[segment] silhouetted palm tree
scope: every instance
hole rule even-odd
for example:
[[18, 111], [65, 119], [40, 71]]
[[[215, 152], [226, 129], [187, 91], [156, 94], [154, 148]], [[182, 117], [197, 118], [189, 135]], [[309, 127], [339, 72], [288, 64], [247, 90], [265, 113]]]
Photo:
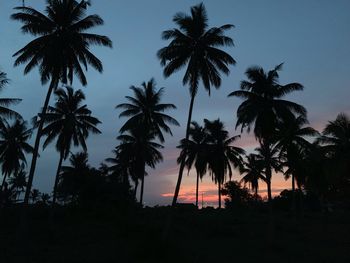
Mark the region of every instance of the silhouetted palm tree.
[[2, 170], [3, 178], [1, 189], [2, 190], [7, 177], [8, 176], [14, 173], [15, 175], [20, 169], [22, 163], [26, 164], [26, 158], [25, 154], [33, 152], [33, 147], [28, 144], [27, 142], [31, 136], [32, 130], [27, 128], [27, 123], [21, 120], [17, 119], [14, 123], [10, 125], [5, 120], [3, 126], [0, 130], [0, 161]]
[[30, 197], [33, 204], [35, 204], [38, 200], [41, 194], [40, 193], [38, 189], [32, 189]]
[[128, 156], [133, 164], [132, 168], [135, 174], [137, 179], [141, 181], [140, 204], [144, 203], [143, 202], [144, 179], [146, 172], [146, 165], [154, 169], [156, 164], [163, 160], [162, 154], [158, 150], [164, 147], [154, 141], [154, 135], [144, 130], [143, 126], [137, 126], [132, 129], [126, 134], [119, 135], [117, 138], [121, 142], [118, 149]]
[[22, 162], [20, 169], [9, 178], [9, 187], [13, 193], [14, 195], [14, 201], [17, 201], [21, 193], [24, 192], [27, 182], [25, 167], [25, 166]]
[[198, 208], [198, 199], [199, 179], [202, 179], [205, 174], [207, 170], [208, 158], [210, 158], [208, 155], [208, 135], [205, 129], [196, 122], [192, 121], [191, 124], [189, 134], [189, 140], [183, 139], [180, 141], [180, 145], [177, 147], [181, 149], [180, 155], [177, 160], [178, 164], [184, 162], [189, 172], [194, 164], [196, 171], [196, 205]]
[[[9, 117], [12, 118], [12, 117], [19, 118], [19, 119], [22, 118], [18, 113], [8, 108], [8, 106], [16, 104], [20, 102], [21, 100], [22, 99], [8, 98], [0, 98], [0, 124], [2, 127], [3, 123], [2, 124], [3, 120]], [[7, 77], [6, 73], [0, 71], [0, 91], [5, 88], [5, 86], [9, 83], [9, 79]]]
[[[72, 85], [73, 79], [73, 75], [76, 75], [82, 84], [86, 86], [87, 82], [83, 68], [87, 71], [87, 66], [90, 65], [101, 73], [103, 69], [101, 61], [89, 50], [90, 45], [99, 45], [111, 47], [112, 43], [108, 37], [95, 34], [86, 33], [86, 31], [96, 26], [103, 24], [103, 20], [97, 15], [86, 15], [86, 10], [88, 5], [88, 1], [62, 0], [46, 0], [46, 6], [45, 14], [38, 11], [32, 8], [23, 6], [14, 8], [20, 12], [11, 15], [12, 19], [23, 22], [22, 31], [38, 37], [14, 54], [17, 58], [15, 62], [15, 66], [26, 63], [24, 74], [29, 73], [33, 68], [38, 66], [40, 73], [42, 82], [51, 81], [42, 110], [42, 116], [46, 113], [52, 91], [56, 89], [61, 80], [65, 84], [68, 80]], [[27, 187], [25, 196], [24, 203], [28, 204], [38, 153], [43, 123], [41, 119], [39, 122]]]
[[257, 66], [248, 68], [245, 74], [247, 75], [248, 81], [242, 81], [240, 88], [242, 90], [232, 92], [227, 96], [234, 96], [244, 99], [237, 111], [237, 122], [236, 127], [241, 126], [242, 130], [246, 128], [249, 133], [252, 124], [254, 124], [254, 135], [260, 140], [271, 140], [276, 131], [276, 127], [279, 121], [285, 121], [295, 114], [306, 116], [306, 109], [302, 106], [293, 102], [281, 99], [286, 95], [294, 91], [303, 90], [303, 86], [298, 83], [291, 83], [284, 85], [279, 84], [279, 76], [278, 72], [282, 69], [282, 63], [266, 73], [263, 68]]
[[226, 180], [228, 174], [230, 181], [233, 174], [232, 170], [232, 166], [235, 168], [242, 168], [243, 162], [242, 155], [245, 153], [243, 149], [232, 145], [240, 136], [236, 136], [230, 137], [228, 131], [224, 129], [224, 125], [219, 119], [212, 121], [206, 119], [204, 120], [205, 126], [206, 131], [207, 129], [208, 135], [209, 149], [208, 168], [212, 175], [214, 181], [218, 184], [219, 208], [221, 208], [221, 187]]
[[[210, 91], [212, 84], [215, 88], [219, 88], [221, 84], [221, 78], [220, 73], [229, 74], [229, 70], [228, 66], [235, 64], [235, 61], [230, 55], [219, 48], [226, 46], [233, 46], [233, 40], [225, 35], [225, 31], [231, 29], [234, 25], [228, 24], [218, 27], [208, 28], [208, 19], [206, 10], [204, 4], [200, 4], [191, 8], [191, 16], [184, 13], [177, 13], [173, 18], [174, 23], [179, 27], [177, 28], [164, 31], [161, 37], [165, 40], [171, 40], [168, 46], [163, 48], [158, 51], [158, 56], [164, 69], [164, 76], [168, 77], [182, 68], [186, 68], [183, 80], [183, 85], [188, 84], [190, 93], [191, 100], [189, 110], [185, 139], [188, 140], [194, 102], [195, 97], [198, 89], [200, 80], [202, 80], [204, 87], [210, 95]], [[181, 163], [173, 201], [174, 206], [176, 203], [180, 188], [185, 163]]]
[[275, 170], [275, 172], [282, 172], [282, 167], [280, 161], [279, 154], [278, 156], [279, 151], [275, 144], [269, 143], [265, 141], [260, 143], [260, 147], [256, 148], [255, 150], [257, 153], [256, 157], [258, 161], [262, 163], [264, 169], [265, 181], [267, 185], [268, 200], [270, 204], [271, 203], [272, 197], [271, 185], [272, 177], [272, 171]]
[[156, 84], [153, 78], [148, 82], [143, 82], [141, 87], [130, 86], [134, 94], [134, 97], [126, 96], [129, 103], [123, 103], [116, 106], [116, 108], [125, 109], [120, 113], [119, 117], [130, 117], [121, 128], [120, 132], [124, 132], [129, 130], [138, 125], [142, 125], [145, 130], [149, 130], [159, 138], [161, 142], [164, 142], [163, 131], [172, 135], [171, 130], [168, 124], [179, 126], [179, 123], [172, 117], [164, 113], [166, 111], [170, 109], [176, 109], [176, 106], [172, 104], [166, 104], [160, 103], [164, 91], [164, 87], [156, 91]]
[[263, 164], [260, 159], [258, 161], [258, 156], [255, 154], [250, 154], [246, 157], [246, 161], [244, 161], [244, 165], [240, 172], [244, 176], [241, 180], [245, 185], [248, 184], [250, 185], [250, 188], [254, 193], [256, 199], [258, 197], [259, 181], [260, 180], [266, 181], [266, 179], [263, 173], [263, 168], [264, 170]]
[[101, 132], [97, 129], [96, 125], [100, 123], [98, 119], [92, 116], [91, 117], [91, 112], [86, 105], [82, 105], [85, 99], [84, 93], [80, 90], [75, 91], [70, 87], [66, 87], [66, 89], [58, 89], [54, 92], [57, 99], [54, 107], [49, 107], [44, 119], [45, 126], [42, 131], [42, 135], [47, 137], [43, 145], [44, 148], [54, 140], [57, 139], [56, 144], [56, 148], [60, 155], [59, 161], [56, 174], [54, 187], [52, 204], [55, 205], [56, 201], [56, 194], [60, 171], [62, 163], [68, 156], [72, 145], [77, 146], [81, 146], [86, 153], [87, 149], [86, 140], [90, 132], [97, 134]]

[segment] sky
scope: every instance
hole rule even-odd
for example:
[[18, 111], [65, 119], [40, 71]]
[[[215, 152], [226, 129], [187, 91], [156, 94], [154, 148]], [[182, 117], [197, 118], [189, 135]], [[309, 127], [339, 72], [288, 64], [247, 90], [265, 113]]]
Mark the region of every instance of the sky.
[[[235, 28], [226, 33], [234, 39], [235, 47], [225, 49], [238, 63], [230, 68], [231, 74], [222, 78], [222, 85], [219, 90], [213, 90], [210, 98], [201, 85], [194, 106], [193, 119], [201, 123], [204, 118], [213, 120], [219, 118], [224, 122], [231, 135], [238, 135], [241, 131], [235, 130], [236, 112], [241, 100], [227, 97], [230, 92], [239, 89], [239, 82], [245, 78], [244, 73], [249, 66], [258, 65], [268, 70], [282, 62], [286, 63], [280, 75], [280, 83], [298, 82], [304, 85], [305, 90], [286, 97], [307, 107], [310, 125], [321, 131], [328, 121], [334, 119], [339, 112], [350, 113], [350, 15], [350, 0], [295, 0], [291, 1], [269, 0], [262, 1], [258, 0], [205, 0], [210, 26], [220, 26], [224, 24], [234, 24]], [[177, 109], [169, 113], [179, 121], [182, 127], [173, 127], [173, 137], [167, 135], [163, 150], [164, 162], [158, 165], [156, 170], [149, 169], [145, 184], [145, 205], [163, 205], [170, 204], [175, 187], [178, 170], [176, 163], [178, 142], [184, 136], [190, 98], [188, 88], [182, 85], [183, 70], [165, 79], [156, 52], [168, 43], [161, 39], [161, 32], [174, 27], [172, 16], [179, 11], [188, 13], [191, 7], [200, 1], [184, 0], [151, 0], [145, 1], [127, 0], [91, 0], [92, 4], [87, 14], [99, 14], [106, 23], [90, 32], [97, 33], [109, 36], [113, 42], [113, 49], [98, 47], [91, 49], [103, 61], [104, 71], [102, 75], [90, 68], [87, 73], [88, 85], [83, 88], [77, 80], [73, 84], [75, 89], [81, 89], [85, 92], [87, 105], [102, 122], [99, 128], [103, 134], [90, 136], [88, 140], [89, 159], [91, 165], [97, 166], [106, 158], [112, 156], [111, 152], [118, 143], [116, 139], [119, 129], [125, 120], [117, 118], [120, 112], [115, 109], [116, 105], [125, 101], [125, 96], [132, 94], [129, 88], [132, 84], [136, 86], [154, 77], [158, 87], [165, 87], [163, 102], [176, 104]], [[13, 7], [21, 4], [21, 0], [0, 0], [0, 70], [5, 71], [11, 80], [7, 88], [0, 93], [0, 97], [16, 97], [24, 100], [13, 108], [20, 113], [28, 120], [38, 113], [43, 103], [48, 86], [41, 86], [38, 70], [34, 70], [28, 75], [23, 76], [23, 67], [13, 67], [14, 59], [12, 55], [32, 39], [30, 35], [23, 35], [20, 31], [20, 23], [10, 20], [10, 14], [14, 12]], [[42, 151], [37, 166], [34, 182], [34, 187], [44, 192], [51, 192], [59, 156], [53, 144]], [[204, 201], [204, 205], [215, 205], [217, 201], [217, 189], [208, 175], [200, 185], [200, 194]], [[185, 174], [180, 194], [180, 202], [194, 202], [195, 178], [194, 173]], [[241, 140], [236, 144], [251, 152], [258, 145], [251, 134], [242, 134]], [[290, 187], [290, 181], [286, 182], [281, 174], [275, 174], [273, 180], [273, 191], [276, 195], [283, 189]], [[26, 4], [43, 12], [45, 0], [26, 0]], [[261, 183], [261, 195], [266, 192], [265, 184]], [[242, 177], [236, 172], [233, 178], [238, 180]]]

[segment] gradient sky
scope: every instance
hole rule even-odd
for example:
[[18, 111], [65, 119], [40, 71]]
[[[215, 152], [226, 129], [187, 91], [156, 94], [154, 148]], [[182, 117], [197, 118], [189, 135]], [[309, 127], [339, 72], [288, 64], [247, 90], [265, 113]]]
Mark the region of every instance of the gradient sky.
[[[328, 120], [334, 119], [339, 112], [350, 112], [350, 29], [350, 0], [295, 0], [291, 1], [269, 0], [262, 1], [230, 0], [204, 1], [208, 12], [210, 26], [218, 26], [230, 23], [236, 27], [227, 34], [235, 40], [235, 47], [227, 50], [237, 61], [237, 65], [231, 68], [230, 76], [224, 77], [220, 91], [213, 90], [210, 99], [201, 87], [195, 103], [193, 119], [201, 122], [203, 118], [214, 119], [219, 118], [224, 121], [231, 135], [238, 134], [234, 129], [236, 118], [235, 112], [241, 100], [226, 97], [230, 92], [237, 89], [247, 67], [257, 64], [269, 69], [282, 62], [286, 62], [280, 79], [282, 84], [289, 82], [301, 82], [306, 90], [287, 97], [306, 106], [312, 126], [321, 131]], [[162, 31], [173, 27], [172, 18], [177, 11], [189, 12], [190, 7], [200, 2], [189, 0], [150, 0], [146, 1], [92, 0], [92, 6], [88, 12], [99, 14], [105, 21], [105, 25], [93, 31], [110, 37], [114, 45], [114, 49], [100, 48], [93, 48], [94, 53], [104, 62], [104, 74], [99, 74], [91, 69], [87, 74], [89, 85], [83, 89], [86, 94], [88, 106], [102, 122], [100, 129], [104, 134], [89, 137], [88, 142], [90, 163], [96, 166], [111, 154], [112, 149], [117, 145], [116, 136], [124, 120], [118, 118], [119, 112], [113, 108], [124, 100], [124, 96], [132, 94], [129, 89], [130, 85], [138, 85], [154, 76], [159, 87], [166, 87], [163, 102], [173, 103], [179, 108], [171, 113], [181, 124], [181, 128], [173, 128], [174, 137], [167, 136], [164, 152], [164, 162], [157, 166], [157, 170], [150, 170], [145, 183], [145, 201], [147, 205], [169, 204], [174, 190], [178, 169], [175, 162], [178, 154], [176, 146], [185, 133], [185, 127], [189, 101], [188, 88], [182, 86], [182, 71], [165, 80], [156, 54], [157, 50], [166, 45], [160, 36]], [[24, 77], [22, 67], [14, 68], [12, 54], [22, 47], [32, 38], [20, 33], [20, 24], [9, 19], [15, 5], [21, 4], [21, 0], [0, 0], [0, 69], [8, 73], [11, 82], [7, 89], [1, 92], [1, 97], [18, 97], [24, 100], [14, 108], [28, 120], [38, 112], [43, 102], [47, 89], [41, 85], [37, 69]], [[46, 192], [51, 191], [59, 157], [53, 145], [42, 152], [37, 166], [34, 187]], [[191, 173], [184, 178], [179, 200], [190, 202], [194, 200], [195, 176]], [[200, 189], [207, 203], [216, 203], [217, 190], [208, 176], [203, 182]], [[256, 142], [252, 136], [244, 134], [238, 144], [249, 151], [255, 148]], [[276, 193], [289, 186], [290, 182], [285, 182], [282, 175], [274, 175], [273, 188]], [[26, 4], [43, 11], [45, 0], [26, 0]], [[80, 84], [75, 80], [74, 87], [81, 88]], [[265, 192], [265, 186], [261, 184], [261, 193]], [[240, 179], [237, 173], [233, 179]]]

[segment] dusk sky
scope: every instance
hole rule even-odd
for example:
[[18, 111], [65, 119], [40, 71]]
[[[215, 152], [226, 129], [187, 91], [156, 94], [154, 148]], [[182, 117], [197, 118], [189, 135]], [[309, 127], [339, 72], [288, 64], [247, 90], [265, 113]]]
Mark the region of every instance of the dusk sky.
[[[280, 80], [282, 84], [289, 82], [300, 82], [306, 89], [287, 98], [306, 106], [311, 126], [321, 131], [329, 119], [333, 120], [340, 111], [350, 113], [350, 14], [350, 0], [295, 0], [291, 1], [269, 0], [263, 1], [231, 0], [203, 1], [207, 9], [210, 26], [220, 26], [224, 24], [234, 24], [235, 28], [229, 31], [228, 35], [234, 39], [235, 47], [226, 49], [237, 61], [237, 65], [230, 68], [231, 73], [228, 77], [224, 76], [220, 90], [213, 89], [210, 98], [201, 86], [195, 102], [193, 119], [201, 123], [203, 118], [212, 119], [220, 118], [233, 136], [239, 134], [240, 130], [235, 130], [237, 108], [241, 100], [227, 97], [230, 92], [238, 89], [240, 81], [245, 79], [244, 73], [248, 66], [259, 65], [269, 70], [281, 62], [285, 62]], [[161, 31], [174, 27], [172, 16], [179, 11], [189, 13], [190, 7], [200, 2], [189, 0], [137, 0], [92, 0], [92, 6], [88, 9], [89, 14], [99, 14], [105, 21], [105, 25], [97, 28], [93, 32], [109, 36], [113, 42], [113, 49], [98, 47], [92, 50], [104, 63], [104, 71], [102, 75], [91, 69], [87, 72], [88, 86], [83, 88], [77, 80], [73, 83], [75, 89], [82, 88], [87, 98], [87, 105], [102, 122], [99, 128], [103, 134], [88, 137], [88, 145], [90, 164], [97, 166], [106, 158], [112, 156], [111, 152], [118, 143], [115, 139], [124, 120], [118, 118], [120, 111], [114, 109], [116, 105], [125, 101], [124, 96], [131, 95], [130, 85], [137, 86], [153, 77], [155, 78], [158, 88], [165, 87], [163, 102], [176, 104], [177, 109], [169, 113], [179, 121], [182, 127], [173, 127], [174, 137], [167, 136], [163, 151], [164, 161], [154, 170], [149, 169], [145, 184], [145, 205], [170, 204], [175, 186], [178, 170], [176, 163], [178, 142], [184, 136], [190, 98], [188, 88], [182, 85], [182, 70], [165, 80], [156, 52], [169, 43], [161, 39]], [[37, 114], [43, 103], [47, 88], [41, 85], [38, 70], [33, 70], [29, 75], [23, 76], [23, 67], [13, 68], [14, 59], [12, 55], [32, 39], [30, 35], [23, 35], [20, 31], [20, 23], [9, 20], [14, 6], [22, 4], [20, 0], [0, 0], [0, 69], [8, 74], [11, 82], [5, 90], [1, 92], [0, 97], [16, 97], [24, 99], [15, 109], [27, 120]], [[44, 192], [51, 192], [59, 156], [53, 144], [40, 153], [33, 186]], [[179, 202], [189, 202], [194, 200], [195, 184], [195, 175], [185, 173]], [[200, 186], [200, 191], [208, 203], [217, 202], [217, 189], [208, 175]], [[258, 145], [252, 135], [243, 134], [238, 144], [251, 152]], [[285, 188], [289, 188], [290, 182], [285, 182], [282, 175], [276, 174], [273, 180], [274, 193], [278, 193]], [[40, 10], [44, 9], [45, 0], [26, 0], [26, 4]], [[265, 192], [265, 185], [261, 181], [261, 194]], [[238, 180], [242, 177], [236, 172], [234, 179]], [[31, 156], [26, 159], [30, 165]]]

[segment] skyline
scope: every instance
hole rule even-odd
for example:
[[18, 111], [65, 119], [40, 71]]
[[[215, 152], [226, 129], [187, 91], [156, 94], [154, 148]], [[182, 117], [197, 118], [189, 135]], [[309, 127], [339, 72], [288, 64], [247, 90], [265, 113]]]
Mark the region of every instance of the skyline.
[[[247, 67], [257, 64], [269, 69], [280, 63], [285, 61], [284, 69], [281, 74], [281, 82], [301, 82], [306, 90], [287, 97], [303, 105], [308, 109], [311, 126], [319, 130], [340, 112], [350, 112], [347, 100], [349, 93], [349, 82], [347, 78], [350, 66], [350, 53], [347, 47], [350, 42], [350, 35], [346, 27], [350, 20], [345, 11], [350, 4], [345, 1], [338, 1], [336, 6], [324, 1], [297, 2], [305, 8], [292, 4], [279, 4], [275, 0], [274, 10], [270, 10], [260, 18], [255, 16], [263, 6], [260, 2], [250, 13], [247, 5], [243, 5], [243, 1], [226, 1], [216, 7], [213, 2], [203, 1], [207, 8], [210, 26], [232, 23], [237, 27], [229, 32], [237, 45], [227, 51], [237, 60], [237, 65], [231, 68], [231, 76], [223, 78], [222, 86], [219, 91], [213, 90], [211, 98], [200, 88], [195, 107], [193, 119], [201, 122], [203, 118], [214, 119], [220, 117], [232, 135], [239, 134], [239, 130], [234, 132], [235, 112], [240, 102], [238, 99], [227, 98], [228, 93], [239, 88], [239, 81], [245, 78], [243, 74]], [[102, 135], [90, 137], [88, 141], [91, 165], [96, 165], [109, 156], [117, 142], [115, 138], [121, 125], [126, 120], [118, 119], [119, 112], [113, 108], [124, 100], [124, 96], [130, 94], [129, 86], [133, 85], [137, 86], [155, 76], [159, 88], [165, 86], [164, 103], [174, 103], [179, 109], [170, 113], [180, 122], [181, 128], [173, 127], [174, 137], [167, 136], [164, 152], [164, 163], [160, 164], [156, 170], [149, 170], [150, 176], [146, 177], [145, 200], [149, 205], [170, 203], [170, 196], [164, 196], [174, 191], [178, 168], [175, 163], [177, 155], [176, 145], [183, 136], [189, 100], [188, 88], [181, 85], [181, 71], [168, 79], [163, 78], [160, 64], [156, 56], [157, 50], [167, 44], [160, 39], [161, 32], [173, 26], [172, 17], [177, 11], [189, 12], [189, 8], [199, 1], [180, 1], [175, 4], [152, 1], [138, 4], [135, 11], [135, 0], [125, 4], [113, 3], [105, 1], [94, 1], [88, 13], [98, 13], [105, 21], [105, 25], [93, 31], [110, 36], [114, 43], [114, 49], [95, 49], [104, 64], [105, 72], [101, 75], [93, 71], [87, 73], [89, 86], [83, 89], [87, 97], [87, 104], [102, 122], [100, 128]], [[0, 5], [1, 23], [6, 23], [4, 35], [10, 36], [0, 40], [1, 49], [0, 60], [1, 69], [8, 73], [11, 83], [1, 96], [22, 97], [24, 102], [14, 108], [28, 120], [38, 111], [46, 90], [41, 86], [38, 73], [34, 71], [27, 76], [22, 76], [23, 67], [13, 68], [12, 54], [27, 43], [30, 37], [21, 35], [18, 24], [9, 20], [13, 5], [8, 2]], [[53, 145], [41, 153], [33, 186], [47, 192], [51, 191], [54, 174], [48, 167], [56, 166], [58, 155]], [[247, 150], [251, 150], [255, 147], [252, 135], [243, 135], [239, 144]], [[190, 187], [195, 188], [195, 176], [185, 176], [182, 188], [190, 194]], [[276, 175], [273, 188], [279, 189], [285, 179], [280, 175]], [[147, 15], [153, 15], [155, 6], [164, 12], [146, 21]], [[296, 21], [292, 17], [293, 10], [305, 15]], [[42, 5], [29, 0], [26, 4], [42, 10]], [[117, 26], [119, 20], [131, 22], [127, 27]], [[128, 14], [133, 14], [137, 19], [128, 21]], [[272, 14], [278, 15], [273, 20], [265, 19]], [[327, 36], [319, 34], [328, 28]], [[200, 187], [209, 188], [210, 184], [206, 183]], [[75, 81], [74, 89], [81, 87]], [[249, 13], [252, 17], [243, 19]], [[117, 10], [117, 14], [112, 14], [113, 10]], [[316, 12], [310, 14], [307, 10]], [[287, 19], [281, 22], [279, 18]], [[330, 71], [333, 76], [327, 76]], [[267, 32], [266, 28], [272, 28]]]

